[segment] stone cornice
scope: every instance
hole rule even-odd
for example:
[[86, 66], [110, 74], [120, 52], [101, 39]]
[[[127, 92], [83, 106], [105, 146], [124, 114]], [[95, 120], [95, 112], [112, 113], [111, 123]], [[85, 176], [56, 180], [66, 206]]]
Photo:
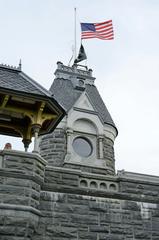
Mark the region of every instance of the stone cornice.
[[159, 201], [159, 197], [150, 196], [142, 194], [134, 194], [118, 192], [108, 191], [104, 191], [96, 189], [80, 188], [67, 186], [54, 184], [44, 183], [42, 187], [43, 192], [44, 191], [55, 192], [63, 193], [76, 194], [86, 196], [92, 198], [92, 197], [103, 198], [110, 198], [118, 200], [128, 200], [142, 202], [154, 203], [158, 203]]
[[8, 210], [6, 211], [10, 210], [17, 211], [21, 211], [30, 212], [39, 216], [41, 216], [41, 212], [38, 210], [32, 207], [28, 206], [21, 205], [9, 204], [0, 204], [0, 210]]

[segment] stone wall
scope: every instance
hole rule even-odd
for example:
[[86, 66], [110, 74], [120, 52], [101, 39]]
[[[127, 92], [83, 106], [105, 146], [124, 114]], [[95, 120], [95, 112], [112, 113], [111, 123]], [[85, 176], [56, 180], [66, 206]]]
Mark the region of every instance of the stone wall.
[[95, 174], [73, 169], [69, 169], [61, 167], [45, 166], [45, 160], [38, 155], [29, 153], [25, 153], [9, 150], [0, 152], [1, 169], [0, 170], [0, 240], [159, 240], [159, 177], [145, 175], [121, 171], [117, 174], [113, 176], [109, 175]]
[[61, 129], [55, 129], [54, 132], [51, 133], [41, 137], [39, 140], [40, 155], [48, 162], [48, 165], [55, 166], [62, 166], [64, 161], [64, 158], [66, 154], [66, 135], [64, 130], [60, 128]]
[[0, 172], [0, 240], [30, 240], [38, 226], [39, 218], [41, 214], [39, 210], [41, 185], [43, 184], [44, 178], [44, 173], [46, 162], [39, 155], [26, 153], [17, 151], [5, 150], [0, 152], [1, 165]]
[[110, 170], [109, 174], [114, 174], [115, 172], [115, 161], [114, 152], [114, 148], [113, 144], [114, 145], [113, 141], [105, 137], [104, 136], [103, 143], [103, 151], [104, 159], [106, 159], [106, 163], [107, 167], [111, 168], [112, 172]]
[[157, 177], [154, 182], [152, 177], [152, 182], [148, 181], [140, 175], [141, 179], [137, 179], [129, 178], [123, 174], [120, 174], [114, 177], [112, 176], [106, 176], [84, 173], [80, 171], [58, 168], [54, 168], [46, 167], [46, 178], [42, 188], [40, 202], [40, 209], [42, 216], [39, 223], [39, 227], [33, 238], [35, 240], [40, 239], [53, 240], [76, 240], [102, 240], [106, 239], [113, 240], [155, 240], [159, 239], [159, 180]]
[[[41, 195], [41, 209], [43, 217], [41, 219], [39, 229], [43, 229], [43, 234], [47, 240], [55, 239], [56, 240], [69, 239], [76, 240], [80, 239], [85, 240], [102, 240], [107, 239], [111, 240], [140, 239], [144, 240], [149, 239], [159, 239], [159, 217], [156, 203], [148, 203], [108, 198], [74, 194], [50, 192], [43, 192]], [[43, 239], [41, 233], [34, 238], [37, 239]]]
[[[109, 139], [105, 137], [103, 139], [103, 157], [106, 161], [106, 167], [96, 167], [89, 165], [87, 166], [81, 163], [79, 164], [74, 164], [71, 162], [65, 162], [65, 160], [67, 149], [67, 144], [66, 131], [61, 128], [57, 128], [53, 133], [49, 134], [46, 135], [39, 138], [39, 145], [40, 155], [47, 161], [48, 165], [58, 167], [63, 167], [71, 169], [75, 169], [91, 173], [99, 174], [103, 174], [114, 175], [115, 173], [114, 149], [112, 140]], [[99, 143], [97, 142], [98, 147], [97, 148], [97, 155], [99, 158]]]

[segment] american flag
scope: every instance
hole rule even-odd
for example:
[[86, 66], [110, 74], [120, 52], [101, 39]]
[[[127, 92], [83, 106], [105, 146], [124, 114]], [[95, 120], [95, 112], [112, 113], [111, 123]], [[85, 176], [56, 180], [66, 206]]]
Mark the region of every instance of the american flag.
[[114, 34], [113, 29], [112, 20], [109, 20], [104, 22], [98, 23], [81, 23], [81, 39], [85, 39], [96, 38], [103, 40], [113, 40], [114, 38]]

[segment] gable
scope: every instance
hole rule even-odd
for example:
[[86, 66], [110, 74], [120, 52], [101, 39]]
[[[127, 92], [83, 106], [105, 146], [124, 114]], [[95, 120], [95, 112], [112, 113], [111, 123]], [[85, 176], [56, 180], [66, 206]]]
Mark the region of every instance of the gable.
[[95, 111], [95, 110], [92, 105], [86, 93], [84, 92], [76, 102], [74, 105], [74, 108], [82, 109], [83, 111], [83, 109], [89, 111]]

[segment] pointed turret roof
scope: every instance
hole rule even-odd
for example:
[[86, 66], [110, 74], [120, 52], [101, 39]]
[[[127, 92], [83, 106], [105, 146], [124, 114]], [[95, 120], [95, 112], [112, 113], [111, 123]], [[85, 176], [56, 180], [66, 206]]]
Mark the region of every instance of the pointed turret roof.
[[[55, 73], [56, 77], [50, 89], [54, 97], [63, 107], [66, 111], [67, 112], [72, 108], [77, 100], [81, 95], [84, 91], [85, 91], [91, 102], [94, 108], [102, 122], [110, 125], [114, 127], [117, 129], [108, 110], [103, 101], [94, 83], [95, 78], [92, 77], [92, 70], [78, 70], [77, 66], [70, 67], [66, 66], [65, 67], [62, 63], [58, 62], [58, 68]], [[84, 83], [80, 84], [77, 82], [81, 81]]]

